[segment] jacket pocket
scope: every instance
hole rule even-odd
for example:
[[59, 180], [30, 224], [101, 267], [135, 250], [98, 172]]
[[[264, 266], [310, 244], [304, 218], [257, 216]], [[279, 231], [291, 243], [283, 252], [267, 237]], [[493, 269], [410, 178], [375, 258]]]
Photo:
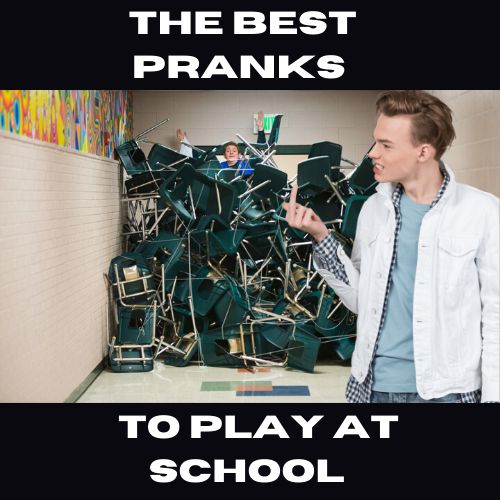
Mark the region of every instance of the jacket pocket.
[[438, 240], [438, 246], [437, 265], [436, 269], [438, 281], [438, 289], [449, 294], [449, 302], [458, 301], [463, 294], [463, 287], [466, 286], [465, 278], [475, 266], [474, 261], [479, 244], [479, 239], [472, 236], [439, 235]]
[[439, 235], [438, 244], [439, 248], [451, 257], [461, 258], [467, 256], [472, 253], [475, 253], [479, 245], [479, 239], [472, 236]]
[[449, 298], [458, 297], [461, 293], [461, 289], [464, 285], [464, 278], [468, 271], [475, 265], [474, 260], [479, 244], [479, 239], [475, 237], [447, 235], [440, 235], [438, 238], [438, 246], [437, 271], [441, 289], [449, 290], [453, 296]]

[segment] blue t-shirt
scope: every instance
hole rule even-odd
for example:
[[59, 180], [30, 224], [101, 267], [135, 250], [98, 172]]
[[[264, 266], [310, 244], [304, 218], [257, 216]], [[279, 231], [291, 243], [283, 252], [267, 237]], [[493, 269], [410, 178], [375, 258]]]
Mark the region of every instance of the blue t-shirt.
[[[245, 175], [249, 175], [251, 174], [255, 171], [254, 170], [250, 165], [248, 160], [246, 159], [239, 159], [235, 164], [230, 167], [231, 168], [238, 169], [238, 174], [242, 172], [244, 176]], [[225, 161], [220, 163], [221, 167], [224, 168], [228, 168], [229, 166], [227, 161]]]
[[418, 250], [418, 244], [421, 222], [426, 212], [430, 209], [430, 205], [418, 204], [409, 199], [404, 192], [400, 200], [401, 227], [398, 239], [396, 263], [392, 275], [392, 281], [389, 293], [386, 314], [374, 360], [374, 379], [373, 390], [384, 392], [417, 392], [413, 348], [413, 299]]

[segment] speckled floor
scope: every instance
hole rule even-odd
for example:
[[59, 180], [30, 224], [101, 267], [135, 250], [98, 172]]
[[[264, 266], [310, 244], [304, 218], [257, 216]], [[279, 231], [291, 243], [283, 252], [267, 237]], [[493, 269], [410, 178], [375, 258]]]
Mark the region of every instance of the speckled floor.
[[253, 372], [243, 369], [200, 366], [196, 364], [181, 368], [166, 365], [160, 361], [155, 361], [154, 371], [142, 373], [117, 373], [107, 369], [101, 373], [78, 400], [78, 402], [143, 403], [182, 403], [224, 402], [241, 403], [249, 402], [282, 403], [345, 403], [344, 391], [351, 368], [344, 363], [330, 361], [317, 363], [313, 374], [287, 368], [277, 367], [257, 369]]

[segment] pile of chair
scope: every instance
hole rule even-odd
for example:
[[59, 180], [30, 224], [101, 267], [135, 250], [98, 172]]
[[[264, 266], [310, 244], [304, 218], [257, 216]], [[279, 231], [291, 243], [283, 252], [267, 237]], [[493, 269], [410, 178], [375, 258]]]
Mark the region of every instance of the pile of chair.
[[[235, 367], [282, 366], [312, 372], [320, 350], [344, 360], [351, 358], [355, 333], [355, 318], [315, 270], [312, 261], [312, 244], [306, 234], [287, 225], [282, 203], [289, 198], [291, 179], [277, 167], [272, 159], [280, 120], [270, 145], [254, 145], [242, 139], [253, 171], [249, 176], [230, 168], [221, 169], [215, 155], [220, 147], [208, 152], [197, 150], [194, 158], [186, 157], [160, 144], [155, 144], [147, 157], [138, 145], [140, 137], [121, 145], [116, 151], [124, 172], [124, 202], [127, 207], [126, 252], [111, 261], [108, 275], [115, 320], [110, 332], [109, 361], [114, 371], [150, 371], [156, 359], [173, 366], [183, 366], [195, 361], [206, 365]], [[298, 201], [313, 208], [333, 231], [348, 252], [351, 248], [358, 214], [362, 204], [375, 188], [371, 163], [367, 156], [357, 165], [341, 157], [342, 147], [334, 142], [313, 144], [308, 159], [298, 164]]]

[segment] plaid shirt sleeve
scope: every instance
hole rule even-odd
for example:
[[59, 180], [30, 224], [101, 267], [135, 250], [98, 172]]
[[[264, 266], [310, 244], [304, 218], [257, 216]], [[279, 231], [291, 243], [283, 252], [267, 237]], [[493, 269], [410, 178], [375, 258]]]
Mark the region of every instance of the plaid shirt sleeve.
[[317, 267], [321, 269], [325, 269], [333, 273], [334, 277], [343, 282], [347, 285], [349, 285], [349, 281], [345, 269], [344, 265], [340, 260], [337, 254], [337, 251], [340, 243], [334, 238], [332, 234], [330, 234], [319, 243], [313, 242], [313, 257]]

